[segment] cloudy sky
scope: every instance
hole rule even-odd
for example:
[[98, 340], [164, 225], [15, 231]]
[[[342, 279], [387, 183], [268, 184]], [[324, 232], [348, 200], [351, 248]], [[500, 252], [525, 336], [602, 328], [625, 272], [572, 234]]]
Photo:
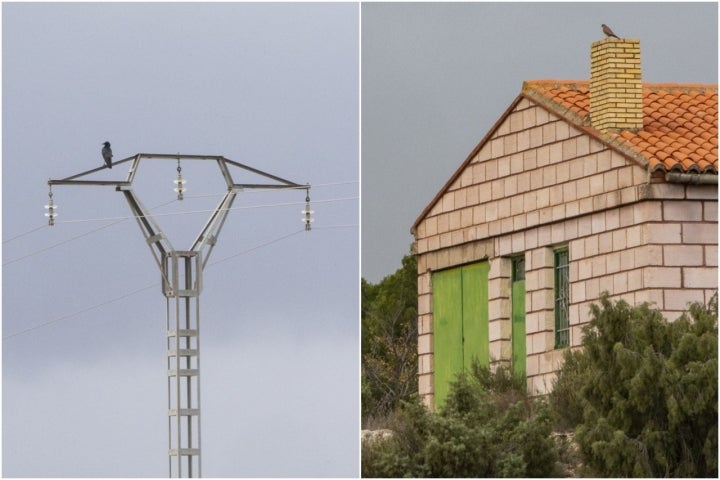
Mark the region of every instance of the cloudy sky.
[[[312, 183], [313, 231], [303, 232], [304, 191], [245, 191], [238, 196], [204, 274], [201, 300], [202, 344], [201, 368], [203, 476], [355, 476], [359, 470], [358, 280], [359, 276], [359, 9], [357, 4], [93, 4], [2, 4], [2, 415], [2, 476], [162, 477], [167, 475], [165, 308], [158, 270], [122, 195], [111, 187], [57, 186], [53, 191], [60, 215], [51, 229], [42, 215], [48, 199], [47, 182], [101, 166], [100, 143], [111, 141], [116, 161], [141, 152], [221, 155], [298, 183]], [[226, 190], [219, 171], [212, 163], [185, 161], [182, 166], [188, 189], [182, 202], [174, 201], [175, 161], [151, 161], [141, 164], [135, 190], [177, 249], [187, 249]], [[125, 179], [129, 162], [95, 174], [94, 179]], [[238, 174], [238, 182], [259, 183], [264, 179]]]
[[718, 83], [718, 12], [716, 3], [561, 3], [467, 3], [445, 4], [367, 3], [362, 5], [362, 190], [362, 277], [375, 283], [401, 266], [401, 258], [411, 250], [411, 226], [420, 213], [520, 92], [524, 79], [589, 79], [589, 45], [603, 38], [600, 25], [608, 23], [619, 37], [640, 38], [644, 82]]

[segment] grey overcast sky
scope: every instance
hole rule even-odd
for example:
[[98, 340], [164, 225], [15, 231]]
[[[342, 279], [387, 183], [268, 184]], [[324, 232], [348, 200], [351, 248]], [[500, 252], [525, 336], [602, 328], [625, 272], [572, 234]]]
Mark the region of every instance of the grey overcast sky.
[[362, 5], [362, 80], [362, 188], [362, 276], [374, 284], [401, 266], [401, 258], [409, 252], [413, 239], [409, 230], [415, 219], [520, 92], [524, 79], [589, 79], [589, 45], [603, 37], [600, 24], [609, 24], [619, 37], [640, 38], [644, 82], [717, 83], [718, 59], [718, 3], [616, 3], [366, 3]]
[[[165, 304], [157, 268], [124, 199], [111, 187], [57, 186], [53, 191], [60, 215], [54, 228], [47, 227], [43, 214], [49, 196], [46, 182], [102, 166], [101, 142], [111, 141], [116, 161], [140, 152], [220, 155], [299, 183], [312, 183], [313, 232], [303, 232], [304, 191], [241, 192], [228, 218], [203, 277], [201, 362], [203, 475], [209, 477], [338, 477], [359, 475], [359, 309], [359, 5], [354, 3], [277, 4], [191, 3], [2, 3], [2, 477], [162, 477], [167, 475]], [[142, 202], [153, 211], [176, 249], [187, 249], [226, 190], [214, 164], [186, 161], [182, 166], [188, 189], [182, 202], [175, 201], [176, 162], [151, 161], [141, 164], [135, 187]], [[124, 179], [129, 163], [95, 174], [94, 179]], [[240, 174], [238, 182], [257, 183], [265, 179]]]

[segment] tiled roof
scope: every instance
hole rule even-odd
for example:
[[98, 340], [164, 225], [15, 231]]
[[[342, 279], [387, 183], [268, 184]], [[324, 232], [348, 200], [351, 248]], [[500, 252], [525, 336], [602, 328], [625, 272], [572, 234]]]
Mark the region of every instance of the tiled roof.
[[643, 128], [636, 132], [624, 131], [619, 133], [601, 132], [590, 127], [589, 112], [589, 81], [538, 80], [525, 82], [523, 89], [524, 95], [543, 104], [547, 108], [604, 141], [642, 158], [651, 171], [710, 173], [718, 173], [718, 98], [717, 85], [672, 84], [643, 84]]

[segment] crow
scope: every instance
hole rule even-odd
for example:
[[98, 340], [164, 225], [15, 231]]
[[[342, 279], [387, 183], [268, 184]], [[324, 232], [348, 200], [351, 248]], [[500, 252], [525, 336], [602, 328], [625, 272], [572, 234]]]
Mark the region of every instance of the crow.
[[111, 146], [110, 142], [107, 141], [103, 143], [104, 147], [102, 149], [102, 155], [104, 160], [107, 167], [111, 169], [112, 167], [112, 155], [113, 157], [112, 151], [110, 147]]

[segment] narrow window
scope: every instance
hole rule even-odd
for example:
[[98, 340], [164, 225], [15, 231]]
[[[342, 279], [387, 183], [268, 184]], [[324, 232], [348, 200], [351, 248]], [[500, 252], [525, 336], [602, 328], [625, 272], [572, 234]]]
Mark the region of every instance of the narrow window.
[[569, 257], [567, 248], [555, 250], [555, 290], [554, 294], [555, 312], [555, 348], [561, 348], [569, 346]]

